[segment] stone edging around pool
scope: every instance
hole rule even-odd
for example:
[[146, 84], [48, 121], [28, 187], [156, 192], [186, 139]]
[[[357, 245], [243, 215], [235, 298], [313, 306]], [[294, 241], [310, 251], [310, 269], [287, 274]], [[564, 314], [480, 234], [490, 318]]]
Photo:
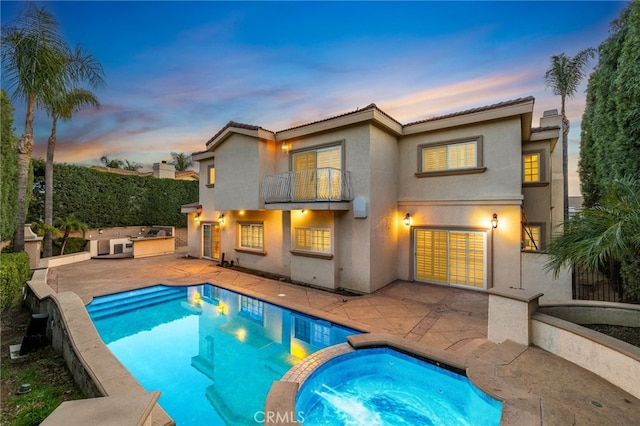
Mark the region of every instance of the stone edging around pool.
[[510, 341], [505, 342], [486, 354], [491, 363], [475, 359], [466, 361], [454, 354], [432, 348], [428, 348], [421, 344], [395, 335], [383, 333], [365, 333], [348, 336], [348, 342], [328, 347], [310, 355], [290, 369], [279, 381], [274, 382], [266, 399], [264, 411], [264, 425], [298, 425], [295, 403], [298, 390], [307, 378], [319, 367], [333, 358], [360, 349], [376, 347], [388, 347], [410, 355], [431, 360], [437, 364], [443, 364], [466, 372], [467, 377], [479, 388], [489, 395], [503, 402], [503, 411], [501, 424], [541, 424], [539, 414], [529, 408], [539, 405], [539, 399], [522, 390], [513, 388], [494, 375], [495, 365], [506, 365], [528, 348]]
[[160, 392], [147, 392], [120, 362], [115, 357], [100, 338], [79, 296], [72, 292], [55, 293], [46, 283], [48, 269], [37, 269], [25, 289], [24, 302], [32, 312], [48, 314], [47, 334], [54, 348], [61, 354], [76, 383], [88, 399], [64, 402], [42, 424], [79, 424], [79, 418], [94, 425], [122, 424], [152, 426], [170, 426], [176, 424], [157, 402]]

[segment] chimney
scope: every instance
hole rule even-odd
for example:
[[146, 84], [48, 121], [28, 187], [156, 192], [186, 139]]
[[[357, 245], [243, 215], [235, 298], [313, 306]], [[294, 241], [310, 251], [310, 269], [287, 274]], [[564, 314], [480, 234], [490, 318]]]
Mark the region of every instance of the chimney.
[[162, 178], [175, 179], [175, 166], [172, 164], [166, 162], [165, 160], [160, 163], [153, 163], [153, 169], [154, 177], [158, 178]]

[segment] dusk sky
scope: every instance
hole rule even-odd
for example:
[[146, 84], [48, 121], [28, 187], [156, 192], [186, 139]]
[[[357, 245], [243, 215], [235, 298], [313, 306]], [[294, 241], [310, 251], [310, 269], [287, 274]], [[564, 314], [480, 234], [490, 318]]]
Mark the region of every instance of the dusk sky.
[[[101, 109], [83, 109], [69, 122], [59, 123], [55, 161], [83, 165], [99, 164], [101, 155], [141, 163], [148, 170], [154, 162], [171, 159], [170, 152], [192, 153], [205, 149], [205, 142], [231, 119], [275, 131], [354, 110], [372, 103], [399, 121], [405, 123], [526, 96], [535, 96], [534, 127], [545, 109], [560, 109], [560, 100], [543, 81], [552, 55], [563, 53], [572, 56], [582, 49], [599, 46], [609, 35], [610, 24], [629, 2], [558, 1], [336, 2], [280, 2], [57, 1], [36, 3], [54, 14], [69, 45], [81, 45], [99, 60], [105, 71], [106, 87], [95, 91], [101, 103]], [[568, 100], [567, 113], [571, 122], [570, 143], [570, 195], [580, 194], [576, 171], [581, 119], [587, 78], [574, 98]], [[41, 111], [36, 116], [34, 157], [44, 158], [51, 122]], [[1, 26], [10, 25], [23, 3], [1, 0]], [[25, 105], [14, 100], [16, 135], [24, 131]]]

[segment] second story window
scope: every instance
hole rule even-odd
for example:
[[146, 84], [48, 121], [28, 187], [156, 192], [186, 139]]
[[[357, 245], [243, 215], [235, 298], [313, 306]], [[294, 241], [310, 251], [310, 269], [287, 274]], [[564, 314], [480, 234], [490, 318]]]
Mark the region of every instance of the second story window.
[[419, 164], [417, 176], [419, 177], [436, 176], [448, 174], [484, 172], [485, 168], [482, 165], [482, 137], [469, 138], [471, 139], [453, 141], [419, 146]]
[[529, 183], [540, 182], [541, 171], [540, 154], [538, 153], [525, 153], [523, 156], [523, 183]]
[[215, 182], [215, 167], [213, 164], [208, 167], [207, 182], [207, 186], [211, 187], [214, 186]]
[[294, 198], [300, 200], [331, 199], [333, 200], [341, 198], [341, 189], [342, 181], [341, 177], [342, 161], [342, 145], [335, 145], [306, 151], [297, 152], [292, 155], [292, 166], [294, 173], [294, 183], [293, 192]]

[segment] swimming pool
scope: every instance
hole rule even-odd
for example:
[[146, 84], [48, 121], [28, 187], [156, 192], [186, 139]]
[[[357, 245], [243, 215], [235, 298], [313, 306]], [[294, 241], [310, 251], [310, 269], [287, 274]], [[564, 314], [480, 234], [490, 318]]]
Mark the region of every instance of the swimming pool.
[[500, 425], [502, 403], [488, 396], [474, 385], [462, 372], [452, 371], [386, 347], [361, 349], [335, 357], [319, 367], [304, 381], [297, 395], [295, 412], [304, 418], [304, 426], [333, 425], [355, 426], [364, 425], [376, 426], [387, 425]]
[[104, 342], [119, 360], [148, 391], [161, 390], [160, 404], [176, 422], [178, 426], [197, 425], [256, 425], [256, 419], [261, 419], [265, 399], [273, 381], [281, 378], [290, 368], [307, 355], [325, 347], [346, 341], [346, 336], [358, 332], [341, 326], [209, 284], [186, 287], [175, 287], [160, 285], [96, 298], [87, 306], [87, 310]]

